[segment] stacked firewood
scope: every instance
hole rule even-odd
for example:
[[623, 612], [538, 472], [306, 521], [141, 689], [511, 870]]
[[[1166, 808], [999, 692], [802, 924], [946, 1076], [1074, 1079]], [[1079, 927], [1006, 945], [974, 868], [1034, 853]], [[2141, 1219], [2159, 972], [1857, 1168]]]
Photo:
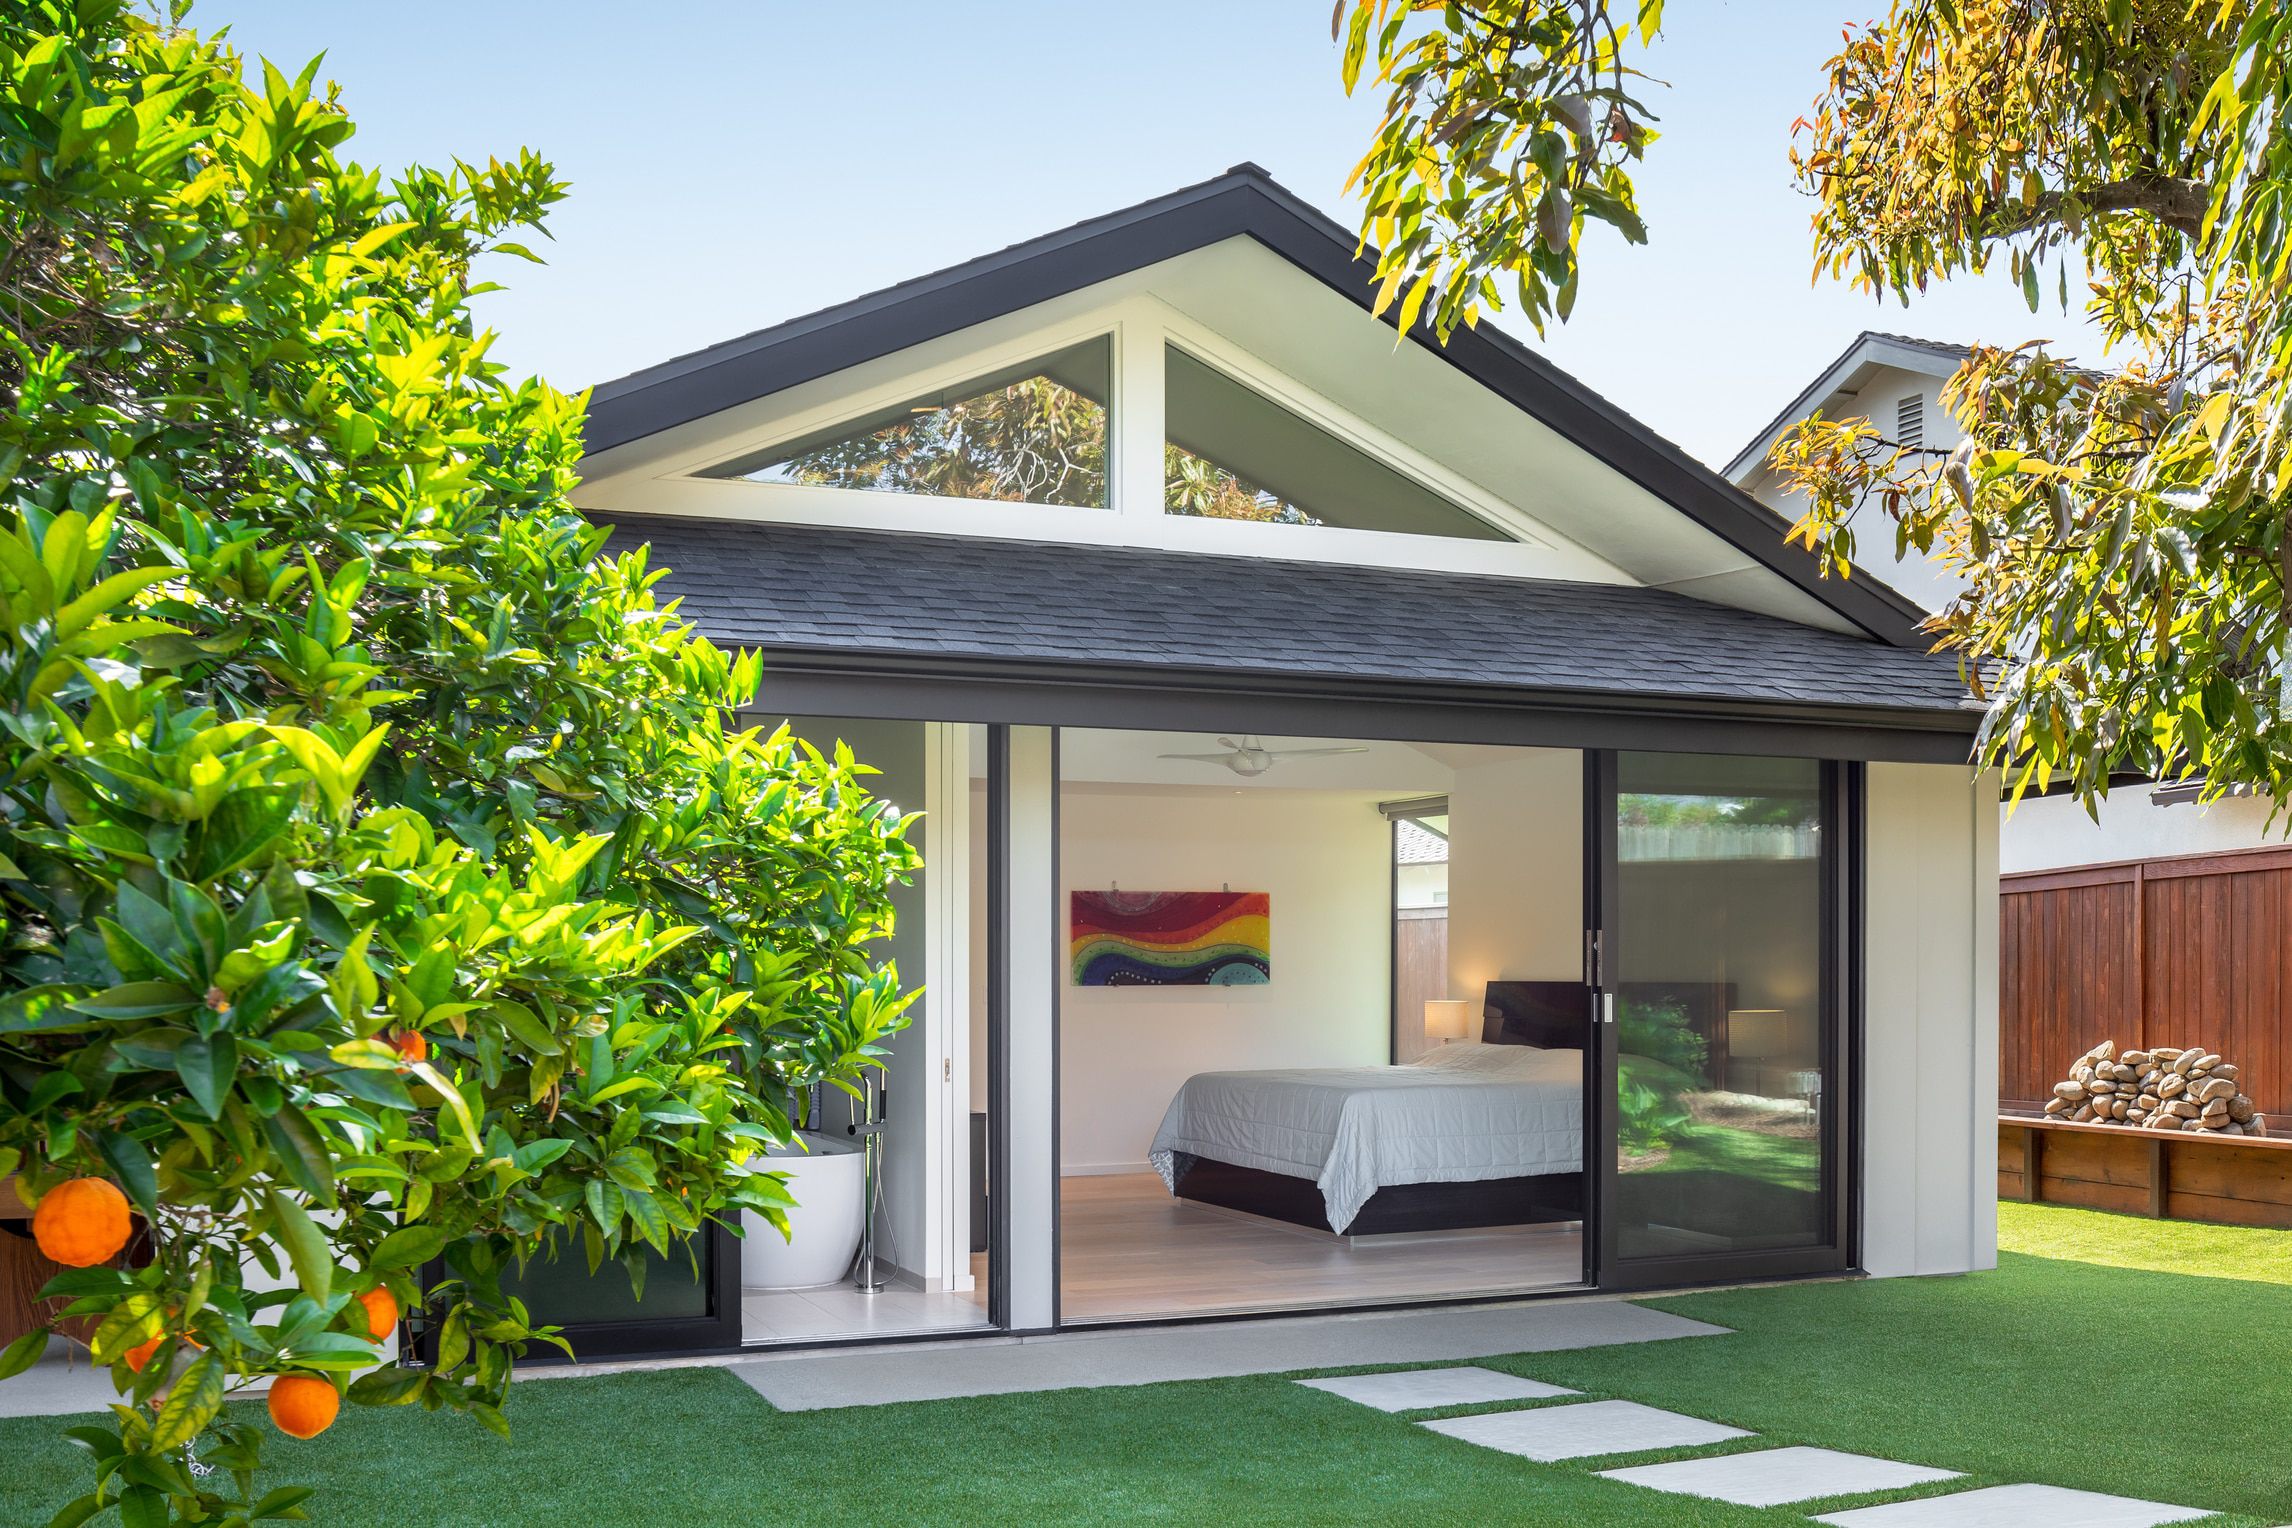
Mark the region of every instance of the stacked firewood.
[[2267, 1136], [2267, 1121], [2238, 1086], [2238, 1067], [2202, 1047], [2155, 1047], [2117, 1052], [2113, 1042], [2105, 1041], [2078, 1059], [2045, 1107], [2045, 1114], [2072, 1122], [2233, 1135]]

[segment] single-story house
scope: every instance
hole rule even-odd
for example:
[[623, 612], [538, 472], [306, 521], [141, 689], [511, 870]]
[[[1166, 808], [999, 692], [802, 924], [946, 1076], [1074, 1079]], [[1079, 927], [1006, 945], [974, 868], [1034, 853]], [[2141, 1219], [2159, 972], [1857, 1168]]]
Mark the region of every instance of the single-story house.
[[888, 1059], [878, 1133], [832, 1098], [792, 1166], [805, 1211], [794, 1240], [714, 1238], [700, 1279], [610, 1311], [562, 1291], [554, 1314], [615, 1352], [992, 1332], [1824, 1275], [1958, 1273], [1994, 1263], [1997, 788], [1966, 763], [1979, 709], [1915, 630], [1918, 609], [1871, 579], [1822, 579], [1773, 512], [1487, 323], [1445, 343], [1371, 315], [1371, 268], [1349, 232], [1246, 163], [1202, 184], [647, 369], [596, 389], [579, 503], [624, 549], [647, 543], [689, 620], [765, 660], [752, 718], [850, 742], [901, 810], [921, 810], [925, 867], [887, 952], [925, 995]]

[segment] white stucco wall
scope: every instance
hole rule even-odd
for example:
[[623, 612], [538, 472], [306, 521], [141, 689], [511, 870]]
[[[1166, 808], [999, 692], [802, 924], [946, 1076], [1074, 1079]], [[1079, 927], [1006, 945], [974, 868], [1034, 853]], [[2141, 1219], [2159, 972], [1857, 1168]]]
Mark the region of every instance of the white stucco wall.
[[1062, 906], [1076, 889], [1264, 891], [1270, 895], [1271, 981], [1263, 986], [1078, 988], [1063, 973], [1060, 997], [1060, 1167], [1065, 1174], [1147, 1170], [1147, 1149], [1172, 1098], [1189, 1075], [1204, 1071], [1383, 1065], [1390, 1049], [1391, 836], [1372, 796], [1345, 792], [1104, 787], [1069, 783], [1060, 802]]
[[1863, 1267], [1874, 1276], [1951, 1273], [1994, 1267], [1996, 1260], [1997, 954], [1997, 779], [1952, 765], [1872, 764], [1868, 770], [1864, 1087]]
[[2280, 817], [2272, 830], [2269, 826], [2270, 803], [2256, 798], [2229, 798], [2201, 807], [2192, 803], [2161, 806], [2151, 801], [2149, 785], [2121, 785], [2100, 803], [2097, 820], [2072, 798], [2024, 798], [2006, 817], [2001, 834], [2001, 871], [2008, 874], [2096, 864], [2221, 852], [2285, 844], [2292, 817]]

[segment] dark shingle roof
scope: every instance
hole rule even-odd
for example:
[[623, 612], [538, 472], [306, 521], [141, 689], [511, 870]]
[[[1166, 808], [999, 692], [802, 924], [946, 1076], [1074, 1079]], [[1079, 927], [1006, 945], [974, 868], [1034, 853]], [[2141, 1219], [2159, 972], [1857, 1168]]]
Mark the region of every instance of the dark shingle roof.
[[[1357, 235], [1279, 185], [1262, 168], [1246, 162], [1209, 181], [597, 385], [587, 411], [586, 449], [599, 453], [1232, 237], [1247, 237], [1367, 311], [1376, 291], [1374, 251], [1362, 250]], [[1816, 559], [1784, 541], [1787, 521], [1493, 324], [1458, 330], [1445, 344], [1434, 337], [1429, 316], [1419, 319], [1407, 337], [1867, 633], [1914, 651], [1925, 644], [1915, 628], [1926, 613], [1875, 578], [1822, 579]]]
[[630, 518], [616, 527], [608, 548], [619, 553], [649, 541], [654, 566], [672, 570], [661, 587], [707, 635], [728, 645], [786, 652], [893, 655], [921, 666], [951, 660], [1153, 668], [1800, 705], [1975, 715], [1951, 660], [1647, 588], [1315, 564], [1265, 559], [732, 521]]

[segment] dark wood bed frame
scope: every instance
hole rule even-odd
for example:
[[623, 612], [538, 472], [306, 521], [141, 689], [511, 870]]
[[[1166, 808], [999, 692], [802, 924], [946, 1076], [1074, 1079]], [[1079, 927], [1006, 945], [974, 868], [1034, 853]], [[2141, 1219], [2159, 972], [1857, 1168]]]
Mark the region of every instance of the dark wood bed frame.
[[[1583, 1217], [1585, 1173], [1578, 1171], [1499, 1179], [1381, 1186], [1342, 1233], [1351, 1236], [1481, 1228], [1575, 1220]], [[1321, 1192], [1313, 1180], [1246, 1167], [1188, 1153], [1175, 1154], [1173, 1192], [1180, 1198], [1332, 1233]], [[1490, 982], [1484, 1003], [1483, 1042], [1589, 1050], [1592, 993], [1584, 984], [1557, 982]]]

